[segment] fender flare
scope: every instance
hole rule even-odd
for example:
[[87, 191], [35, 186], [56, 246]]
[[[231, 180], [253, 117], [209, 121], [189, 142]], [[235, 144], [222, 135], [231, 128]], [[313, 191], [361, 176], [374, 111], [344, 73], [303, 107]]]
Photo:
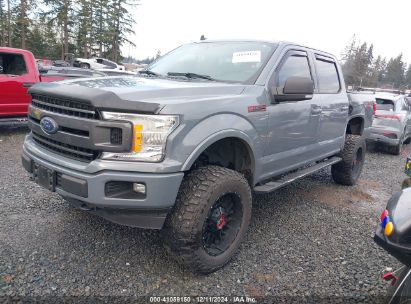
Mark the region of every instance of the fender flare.
[[362, 124], [360, 132], [362, 136], [363, 135], [365, 130], [365, 118], [363, 114], [362, 113], [358, 113], [358, 114], [350, 116], [347, 121], [346, 125], [346, 129], [347, 128], [351, 120], [358, 118], [360, 118], [362, 120]]
[[242, 140], [246, 145], [249, 151], [252, 165], [253, 172], [255, 169], [255, 153], [251, 139], [247, 135], [247, 134], [241, 131], [234, 129], [226, 129], [218, 132], [214, 133], [202, 141], [187, 158], [182, 167], [182, 171], [186, 171], [190, 169], [199, 156], [209, 147], [216, 142], [225, 138], [236, 138]]

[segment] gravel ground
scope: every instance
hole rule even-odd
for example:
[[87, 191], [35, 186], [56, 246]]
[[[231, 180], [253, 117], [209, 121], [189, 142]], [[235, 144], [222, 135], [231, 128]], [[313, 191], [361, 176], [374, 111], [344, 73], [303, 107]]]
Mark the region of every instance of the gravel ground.
[[379, 272], [389, 265], [395, 269], [400, 265], [374, 244], [372, 238], [379, 216], [392, 192], [398, 190], [404, 177], [402, 170], [409, 147], [405, 147], [402, 157], [379, 152], [367, 153], [365, 166], [359, 184], [354, 187], [345, 187], [334, 184], [328, 169], [281, 189], [273, 194], [255, 197], [252, 222], [247, 236], [234, 260], [219, 272], [206, 276], [194, 275], [178, 266], [163, 250], [159, 233], [116, 225], [99, 218], [74, 209], [57, 195], [49, 193], [30, 181], [21, 166], [20, 156], [22, 143], [27, 130], [23, 128], [0, 128], [0, 295], [11, 297], [37, 297], [44, 300], [58, 299], [65, 296], [80, 299], [90, 299], [85, 296], [98, 297], [109, 302], [114, 300], [127, 301], [137, 296], [248, 296], [256, 298], [260, 302], [276, 302], [280, 299], [302, 301], [302, 296], [313, 296], [324, 297], [331, 302], [343, 301], [375, 302], [375, 296], [385, 295], [387, 284], [379, 280]]

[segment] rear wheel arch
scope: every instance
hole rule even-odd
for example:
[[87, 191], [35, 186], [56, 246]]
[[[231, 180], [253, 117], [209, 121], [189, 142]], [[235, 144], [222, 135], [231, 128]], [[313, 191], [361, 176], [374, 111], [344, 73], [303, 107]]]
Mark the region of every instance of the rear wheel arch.
[[360, 116], [358, 116], [350, 119], [347, 124], [346, 130], [346, 134], [357, 135], [362, 135], [364, 130], [364, 118]]

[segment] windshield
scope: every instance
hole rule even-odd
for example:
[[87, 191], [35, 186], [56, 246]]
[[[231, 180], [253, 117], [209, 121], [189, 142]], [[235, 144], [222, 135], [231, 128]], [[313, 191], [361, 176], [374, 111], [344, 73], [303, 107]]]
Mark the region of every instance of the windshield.
[[[254, 80], [275, 49], [276, 45], [271, 43], [257, 42], [206, 42], [183, 45], [158, 59], [147, 69], [157, 74], [174, 76], [177, 73], [208, 76], [215, 80], [231, 82], [239, 82], [244, 83]], [[189, 78], [195, 78], [194, 76]]]

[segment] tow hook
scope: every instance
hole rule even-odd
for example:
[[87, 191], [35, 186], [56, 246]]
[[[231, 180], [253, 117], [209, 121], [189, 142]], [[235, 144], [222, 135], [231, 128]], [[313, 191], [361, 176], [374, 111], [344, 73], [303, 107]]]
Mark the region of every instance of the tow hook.
[[394, 286], [398, 280], [399, 279], [395, 276], [393, 270], [392, 272], [392, 268], [386, 268], [382, 273], [382, 275], [381, 276], [384, 281], [390, 281], [391, 286]]

